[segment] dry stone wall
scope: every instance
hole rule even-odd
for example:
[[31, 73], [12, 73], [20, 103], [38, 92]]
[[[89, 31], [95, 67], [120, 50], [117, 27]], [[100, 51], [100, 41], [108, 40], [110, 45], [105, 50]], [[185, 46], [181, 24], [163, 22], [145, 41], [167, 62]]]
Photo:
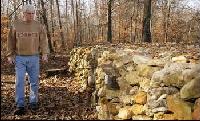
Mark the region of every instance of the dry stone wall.
[[[132, 45], [130, 46], [121, 45], [115, 46], [111, 45], [107, 46], [99, 45], [92, 47], [88, 47], [76, 48], [71, 51], [69, 66], [71, 72], [74, 72], [76, 78], [82, 86], [83, 91], [89, 87], [94, 89], [91, 100], [92, 105], [95, 105], [98, 113], [98, 119], [115, 119], [113, 120], [122, 119], [145, 120], [169, 119], [174, 120], [199, 119], [200, 105], [200, 60], [199, 62], [200, 53], [199, 46], [194, 46], [196, 49], [195, 58], [191, 58], [188, 54], [180, 55], [180, 51], [172, 47], [169, 48], [165, 47], [157, 47], [158, 52], [155, 52], [156, 48], [150, 49], [146, 49], [142, 47]], [[157, 55], [152, 56], [153, 50]]]

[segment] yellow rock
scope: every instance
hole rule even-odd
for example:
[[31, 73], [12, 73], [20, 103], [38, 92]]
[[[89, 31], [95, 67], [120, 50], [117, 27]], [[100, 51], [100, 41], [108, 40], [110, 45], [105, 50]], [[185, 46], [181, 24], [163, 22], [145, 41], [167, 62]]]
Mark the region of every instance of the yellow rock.
[[174, 114], [164, 114], [163, 116], [163, 120], [176, 120], [178, 119], [175, 119]]
[[133, 116], [132, 115], [131, 107], [127, 106], [123, 108], [120, 108], [119, 110], [118, 117], [121, 119], [129, 119]]
[[187, 103], [180, 99], [172, 95], [168, 95], [170, 96], [167, 96], [167, 104], [168, 110], [173, 112], [174, 114], [174, 118], [180, 120], [190, 120], [192, 119], [191, 108]]
[[140, 91], [135, 95], [134, 100], [135, 102], [139, 104], [146, 104], [147, 100], [147, 93], [142, 91]]
[[164, 119], [163, 118], [164, 113], [163, 112], [159, 112], [159, 113], [154, 114], [154, 120]]
[[173, 120], [178, 120], [176, 119], [175, 118], [174, 114], [165, 114], [161, 112], [154, 114], [154, 120]]
[[148, 77], [146, 78], [151, 78], [154, 72], [158, 71], [161, 69], [158, 67], [152, 67], [145, 64], [142, 64], [138, 65], [136, 69], [138, 72], [139, 76]]
[[196, 107], [194, 111], [192, 114], [193, 120], [200, 120], [200, 105], [197, 109]]
[[144, 108], [143, 107], [145, 106], [142, 105], [136, 104], [132, 106], [132, 113], [136, 115], [143, 114], [144, 112]]
[[108, 103], [108, 105], [109, 113], [113, 115], [117, 115], [119, 111], [118, 111], [116, 107], [117, 105], [117, 103]]

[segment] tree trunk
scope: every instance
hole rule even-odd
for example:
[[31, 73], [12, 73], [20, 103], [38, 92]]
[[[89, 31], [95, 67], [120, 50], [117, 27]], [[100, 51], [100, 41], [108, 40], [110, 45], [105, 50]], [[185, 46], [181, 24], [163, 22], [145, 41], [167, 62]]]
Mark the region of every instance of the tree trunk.
[[50, 0], [50, 7], [51, 21], [51, 30], [52, 36], [55, 38], [51, 41], [53, 41], [53, 46], [55, 50], [57, 46], [56, 43], [57, 45], [56, 41], [55, 36], [54, 30], [55, 32], [54, 25], [55, 27], [54, 22], [54, 17], [53, 19], [54, 13], [53, 14], [54, 1], [52, 0]]
[[47, 33], [48, 43], [50, 51], [51, 52], [53, 52], [54, 51], [52, 46], [50, 33], [49, 30], [48, 26], [48, 22], [46, 14], [46, 9], [44, 7], [44, 2], [45, 1], [41, 0], [42, 12], [43, 10], [42, 16], [44, 21], [44, 25], [45, 23]]
[[112, 17], [111, 19], [112, 11], [112, 1], [114, 0], [109, 0], [108, 3], [108, 26], [107, 37], [107, 41], [111, 43], [112, 43]]
[[76, 4], [75, 2], [76, 8], [76, 45], [77, 47], [81, 45], [80, 38], [80, 31], [79, 18], [79, 12], [78, 8], [79, 10], [78, 5], [77, 0], [76, 0]]
[[74, 32], [73, 45], [73, 46], [76, 45], [76, 21], [75, 14], [74, 9], [75, 11], [74, 6], [74, 2], [75, 1], [71, 0], [71, 4], [72, 10], [71, 10], [73, 17], [73, 22]]
[[150, 44], [151, 40], [151, 29], [150, 31], [151, 25], [150, 27], [151, 23], [150, 25], [151, 19], [151, 0], [145, 0], [144, 3], [144, 13], [143, 17], [144, 15], [143, 19], [144, 17], [143, 22], [143, 33], [142, 31], [143, 35], [143, 42], [149, 42]]
[[166, 3], [167, 8], [166, 6], [167, 10], [165, 10], [166, 12], [165, 11], [165, 16], [164, 19], [165, 17], [164, 28], [164, 34], [165, 42], [169, 41], [168, 40], [168, 28], [169, 22], [170, 12], [171, 4], [171, 0], [167, 0], [167, 5]]
[[136, 39], [139, 39], [135, 37], [137, 37], [138, 33], [137, 35], [137, 28], [138, 16], [138, 12], [139, 6], [138, 8], [139, 4], [139, 0], [137, 0], [137, 3], [135, 5], [135, 9], [134, 7], [135, 11], [135, 15], [134, 20], [135, 18], [134, 25], [135, 29], [134, 30], [134, 42], [136, 42]]
[[119, 24], [121, 24], [120, 20], [121, 22], [120, 15], [118, 15], [118, 36], [119, 42], [120, 44], [121, 34], [121, 25]]
[[[188, 21], [186, 25], [187, 25], [188, 30], [187, 30], [187, 36], [186, 36], [187, 38], [186, 41], [187, 41], [187, 44], [190, 43], [191, 40], [191, 23], [189, 23]], [[188, 24], [188, 25], [187, 25]]]
[[[17, 8], [17, 4], [16, 0], [14, 0], [14, 10], [18, 9]], [[16, 21], [18, 18], [16, 11], [14, 17]]]
[[60, 15], [59, 2], [60, 1], [56, 0], [57, 9], [58, 13], [59, 25], [60, 30], [61, 42], [63, 48], [64, 46], [64, 37], [63, 33], [61, 20]]
[[[38, 16], [37, 20], [38, 18], [38, 21], [41, 21], [39, 22], [44, 23], [43, 20], [42, 16], [41, 18], [42, 14], [41, 11], [38, 11], [37, 15], [38, 14], [37, 18]], [[41, 2], [42, 1], [38, 0], [37, 5], [38, 10], [39, 9], [41, 4]]]
[[132, 43], [133, 42], [132, 38], [133, 34], [133, 24], [132, 26], [133, 17], [131, 17], [131, 23], [130, 21], [131, 26], [130, 33], [130, 42]]
[[[9, 7], [7, 7], [6, 14], [7, 12], [7, 16], [9, 16]], [[9, 26], [9, 22], [7, 24], [7, 28], [9, 28], [10, 24]], [[7, 6], [8, 5], [9, 5], [10, 0], [8, 0]], [[10, 16], [9, 20], [10, 22], [11, 21], [11, 17]]]
[[[66, 38], [65, 38], [67, 43], [68, 39], [68, 0], [66, 0], [66, 30], [67, 28], [66, 33]], [[68, 44], [66, 45], [68, 46]], [[69, 47], [67, 47], [67, 48], [68, 48]]]
[[53, 0], [50, 0], [50, 6], [51, 20], [51, 26], [52, 32], [53, 34], [55, 30], [54, 29], [54, 23], [53, 16], [54, 16], [53, 12], [53, 8], [54, 4], [53, 5]]
[[97, 27], [98, 25], [97, 30], [97, 37], [96, 37], [98, 41], [99, 39], [100, 29], [99, 24], [100, 26], [100, 22], [99, 13], [98, 4], [97, 0], [94, 1], [95, 5], [95, 11], [98, 23]]

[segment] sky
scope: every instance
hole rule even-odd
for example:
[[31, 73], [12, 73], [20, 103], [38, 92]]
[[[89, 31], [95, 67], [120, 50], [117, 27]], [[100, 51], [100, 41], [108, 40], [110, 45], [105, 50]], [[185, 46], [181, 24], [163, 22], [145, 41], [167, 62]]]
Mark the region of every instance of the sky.
[[186, 0], [185, 4], [191, 7], [192, 8], [200, 10], [200, 0]]
[[[197, 10], [200, 10], [200, 0], [185, 0], [185, 2], [183, 4], [187, 5], [191, 8], [193, 8]], [[86, 7], [83, 9], [86, 9], [87, 14], [89, 12], [90, 4], [93, 3], [94, 0], [81, 0], [85, 2]], [[65, 11], [65, 1], [67, 0], [60, 0], [60, 6], [61, 4], [60, 10], [61, 8], [61, 13]], [[2, 1], [4, 5], [2, 6], [6, 6], [7, 0], [0, 0]]]
[[[184, 4], [187, 5], [192, 8], [200, 10], [200, 0], [185, 0]], [[85, 8], [89, 8], [89, 4], [94, 1], [92, 0], [81, 0], [84, 1], [86, 3], [87, 7]], [[60, 0], [60, 1], [65, 7], [65, 1], [67, 0]]]

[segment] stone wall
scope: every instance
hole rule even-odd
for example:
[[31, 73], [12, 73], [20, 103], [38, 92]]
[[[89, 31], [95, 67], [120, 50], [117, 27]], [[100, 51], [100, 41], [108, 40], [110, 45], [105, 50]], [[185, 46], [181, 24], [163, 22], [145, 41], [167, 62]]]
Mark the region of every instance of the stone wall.
[[125, 119], [142, 120], [146, 119], [153, 120], [163, 119], [176, 120], [174, 119], [183, 120], [200, 119], [198, 115], [200, 111], [200, 68], [199, 53], [200, 51], [198, 46], [194, 46], [197, 52], [193, 55], [182, 53], [175, 47], [159, 47], [157, 46], [145, 49], [145, 47], [120, 45], [116, 46], [111, 45], [109, 46], [97, 45], [93, 47], [88, 47], [76, 48], [71, 52], [69, 65], [71, 72], [74, 72], [76, 78], [85, 90], [89, 87], [94, 89], [91, 100], [93, 106], [95, 104], [98, 114], [98, 119]]

